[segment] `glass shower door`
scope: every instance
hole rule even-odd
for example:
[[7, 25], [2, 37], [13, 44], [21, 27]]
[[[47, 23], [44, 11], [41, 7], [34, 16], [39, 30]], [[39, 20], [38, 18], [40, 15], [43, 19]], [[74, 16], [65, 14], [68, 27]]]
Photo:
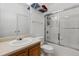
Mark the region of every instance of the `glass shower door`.
[[59, 20], [60, 18], [60, 35], [61, 45], [62, 45], [74, 48], [79, 49], [79, 12], [77, 12], [79, 9], [79, 8], [76, 8], [68, 11], [62, 12], [61, 13]]
[[47, 20], [47, 41], [51, 42], [56, 43], [58, 44], [59, 42], [58, 37], [59, 29], [59, 25], [58, 14], [56, 15], [52, 16], [54, 15], [49, 16], [49, 18]]
[[48, 34], [47, 35], [47, 41], [50, 41], [48, 42], [59, 44], [59, 42], [61, 46], [62, 45], [73, 48], [78, 49], [79, 49], [79, 8], [75, 8], [65, 11], [54, 14], [50, 16], [49, 17], [51, 18], [47, 19], [49, 21], [50, 25], [48, 26], [47, 27]]

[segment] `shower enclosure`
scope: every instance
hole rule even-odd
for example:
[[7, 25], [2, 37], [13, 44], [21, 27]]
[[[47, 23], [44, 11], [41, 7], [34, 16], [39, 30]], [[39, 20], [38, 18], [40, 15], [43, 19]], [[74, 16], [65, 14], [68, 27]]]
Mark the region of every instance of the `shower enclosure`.
[[45, 41], [56, 44], [67, 47], [74, 49], [79, 50], [79, 5], [76, 5], [78, 6], [74, 6], [63, 10], [61, 10], [55, 13], [52, 13], [45, 15]]

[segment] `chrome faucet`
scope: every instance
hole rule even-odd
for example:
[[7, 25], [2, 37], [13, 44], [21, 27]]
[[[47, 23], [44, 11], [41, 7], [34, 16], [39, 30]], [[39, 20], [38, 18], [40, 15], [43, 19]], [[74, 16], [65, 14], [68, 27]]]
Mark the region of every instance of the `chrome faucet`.
[[16, 39], [18, 40], [22, 40], [22, 38], [18, 35], [20, 34], [20, 30], [16, 30], [15, 33], [16, 33], [18, 38]]
[[22, 40], [22, 38], [18, 38], [17, 40]]

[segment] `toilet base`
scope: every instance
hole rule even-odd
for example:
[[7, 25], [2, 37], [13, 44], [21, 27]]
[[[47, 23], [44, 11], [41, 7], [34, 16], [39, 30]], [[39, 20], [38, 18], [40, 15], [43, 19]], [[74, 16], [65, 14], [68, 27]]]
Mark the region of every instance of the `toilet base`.
[[42, 56], [53, 56], [55, 54], [51, 53], [47, 53], [42, 50], [41, 54], [42, 52]]
[[52, 56], [54, 51], [54, 49], [51, 45], [45, 44], [41, 46], [42, 53], [44, 53], [44, 56]]

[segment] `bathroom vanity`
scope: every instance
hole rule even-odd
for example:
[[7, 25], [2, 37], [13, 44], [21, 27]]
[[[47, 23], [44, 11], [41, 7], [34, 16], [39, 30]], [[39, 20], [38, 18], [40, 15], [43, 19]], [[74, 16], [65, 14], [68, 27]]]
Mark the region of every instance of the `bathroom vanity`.
[[32, 44], [27, 47], [26, 47], [15, 52], [10, 54], [9, 56], [40, 56], [40, 42], [38, 42], [33, 44]]
[[[20, 41], [15, 40], [11, 41], [3, 42], [0, 43], [0, 56], [40, 56], [41, 52], [40, 45], [41, 40], [37, 38], [33, 38], [30, 37], [26, 38]], [[29, 44], [28, 42], [29, 40]], [[23, 45], [21, 45], [22, 43]], [[24, 43], [25, 44], [23, 44], [23, 43]], [[19, 44], [20, 44], [20, 45], [19, 46]]]

